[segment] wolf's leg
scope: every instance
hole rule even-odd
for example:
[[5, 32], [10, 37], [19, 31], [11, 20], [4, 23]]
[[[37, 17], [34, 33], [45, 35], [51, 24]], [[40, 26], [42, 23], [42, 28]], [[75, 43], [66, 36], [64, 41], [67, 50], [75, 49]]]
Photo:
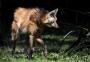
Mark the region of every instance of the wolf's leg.
[[12, 51], [12, 55], [15, 51], [16, 44], [17, 38], [17, 27], [16, 22], [13, 21], [12, 26], [11, 38], [12, 37], [11, 39], [13, 44], [12, 45], [13, 50]]
[[33, 58], [32, 57], [33, 51], [33, 44], [34, 36], [33, 35], [29, 35], [29, 47], [27, 51], [28, 55], [29, 55], [29, 59]]
[[36, 40], [38, 42], [43, 45], [43, 49], [44, 47], [43, 52], [45, 57], [47, 57], [47, 46], [44, 42], [41, 37], [37, 37]]

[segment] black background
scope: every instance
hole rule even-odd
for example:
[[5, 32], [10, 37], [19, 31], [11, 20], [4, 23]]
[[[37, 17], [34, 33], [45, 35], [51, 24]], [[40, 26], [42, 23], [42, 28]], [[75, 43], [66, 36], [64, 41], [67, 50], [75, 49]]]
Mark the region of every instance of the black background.
[[[50, 11], [51, 10], [56, 9], [54, 8], [59, 8], [59, 11], [57, 16], [58, 18], [59, 25], [62, 25], [60, 23], [64, 22], [63, 23], [67, 22], [68, 23], [77, 25], [85, 27], [88, 25], [88, 29], [89, 27], [89, 19], [90, 21], [89, 17], [90, 18], [89, 14], [87, 14], [90, 10], [90, 5], [88, 0], [1, 0], [1, 22], [0, 20], [1, 24], [2, 32], [7, 33], [9, 33], [12, 20], [13, 20], [13, 13], [16, 8], [20, 6], [25, 7], [35, 7], [35, 6], [43, 8]], [[77, 18], [76, 16], [77, 14]]]

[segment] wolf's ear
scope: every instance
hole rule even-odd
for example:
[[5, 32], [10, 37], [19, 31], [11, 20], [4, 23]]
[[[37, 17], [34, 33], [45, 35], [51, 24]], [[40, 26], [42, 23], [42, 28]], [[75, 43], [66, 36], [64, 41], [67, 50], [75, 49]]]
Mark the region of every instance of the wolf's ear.
[[57, 12], [58, 12], [58, 8], [57, 8], [54, 10], [50, 11], [48, 15], [56, 16]]

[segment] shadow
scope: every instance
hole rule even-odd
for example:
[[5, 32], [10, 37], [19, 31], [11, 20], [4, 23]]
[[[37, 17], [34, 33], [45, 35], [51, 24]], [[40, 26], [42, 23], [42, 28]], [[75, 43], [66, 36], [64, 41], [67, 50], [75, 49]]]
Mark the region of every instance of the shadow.
[[73, 44], [77, 41], [65, 41], [63, 42], [57, 39], [46, 39], [44, 40], [48, 46], [48, 52], [51, 53], [60, 53], [60, 51], [63, 46], [64, 45], [68, 45], [69, 47], [70, 48], [66, 47], [66, 50], [68, 50], [72, 47], [71, 46], [73, 47]]

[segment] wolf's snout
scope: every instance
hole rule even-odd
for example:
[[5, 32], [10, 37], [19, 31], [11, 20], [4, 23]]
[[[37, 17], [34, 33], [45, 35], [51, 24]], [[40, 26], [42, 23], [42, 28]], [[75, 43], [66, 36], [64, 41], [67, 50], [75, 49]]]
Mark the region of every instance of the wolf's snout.
[[53, 27], [58, 28], [59, 28], [59, 26], [55, 21], [52, 25]]
[[59, 28], [59, 25], [57, 23], [56, 28]]

